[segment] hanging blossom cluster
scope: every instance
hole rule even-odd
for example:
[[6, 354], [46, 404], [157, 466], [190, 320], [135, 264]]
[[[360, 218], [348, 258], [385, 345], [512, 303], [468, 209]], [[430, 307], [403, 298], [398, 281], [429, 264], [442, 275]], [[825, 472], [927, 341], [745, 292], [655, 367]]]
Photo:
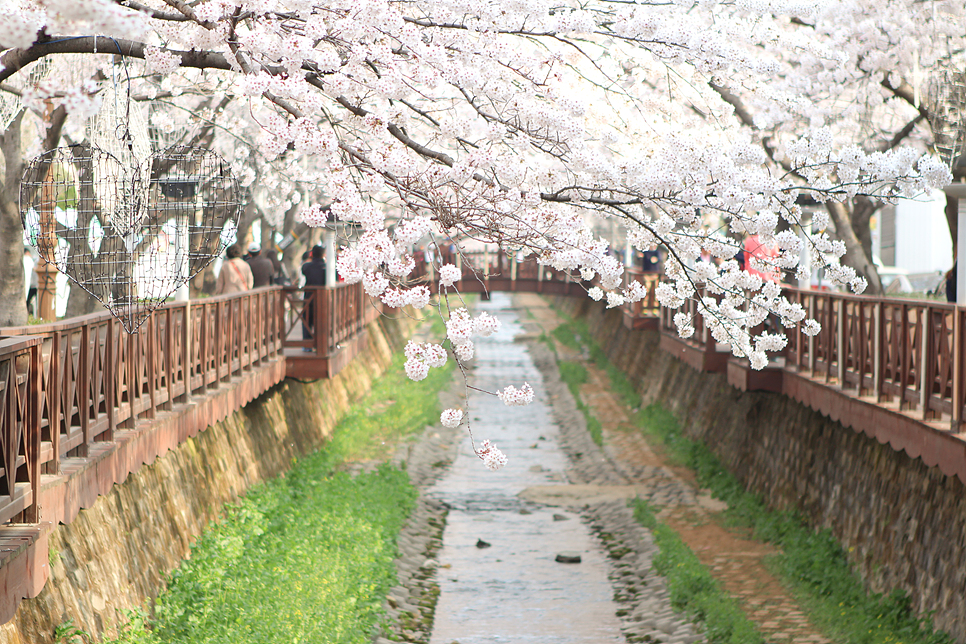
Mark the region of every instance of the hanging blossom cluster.
[[475, 346], [472, 340], [473, 336], [487, 337], [498, 331], [501, 325], [500, 320], [484, 312], [474, 319], [465, 308], [458, 308], [452, 312], [446, 323], [447, 338], [450, 342], [454, 352], [461, 363], [472, 359], [475, 351]]
[[[447, 337], [458, 362], [463, 363], [472, 359], [474, 352], [473, 336], [487, 337], [497, 332], [501, 325], [499, 320], [485, 312], [480, 313], [476, 318], [472, 317], [466, 308], [458, 308], [452, 312], [446, 324], [447, 330]], [[405, 350], [406, 361], [405, 368], [408, 377], [417, 381], [426, 378], [431, 367], [441, 367], [446, 363], [447, 353], [442, 345], [409, 341]], [[498, 470], [507, 463], [507, 456], [488, 441], [483, 442], [476, 452], [489, 470]], [[507, 404], [526, 404], [533, 400], [533, 392], [529, 385], [525, 385], [522, 391], [510, 395], [508, 390], [497, 395]], [[454, 429], [461, 424], [464, 414], [461, 409], [451, 408], [443, 411], [440, 418], [441, 425]], [[516, 402], [507, 402], [511, 399]]]
[[500, 400], [507, 406], [524, 406], [530, 404], [534, 398], [534, 392], [532, 388], [528, 383], [524, 383], [521, 388], [518, 389], [512, 385], [507, 386], [497, 394]]
[[491, 471], [499, 470], [507, 464], [508, 460], [507, 456], [499, 449], [495, 446], [491, 444], [489, 440], [484, 440], [476, 450], [477, 456], [482, 460], [484, 465]]
[[425, 379], [429, 373], [430, 368], [444, 366], [447, 360], [447, 353], [441, 345], [429, 343], [417, 343], [409, 340], [404, 350], [404, 354], [407, 359], [404, 366], [407, 375], [411, 380], [418, 381]]
[[[0, 46], [25, 48], [5, 57], [0, 83], [9, 81], [30, 54], [95, 53], [93, 35], [110, 34], [122, 56], [144, 57], [144, 75], [133, 74], [136, 89], [185, 106], [186, 96], [225, 95], [235, 111], [214, 137], [245, 181], [273, 198], [309, 187], [328, 205], [303, 208], [297, 218], [309, 226], [347, 225], [359, 232], [338, 254], [337, 269], [344, 282], [362, 283], [367, 294], [393, 308], [428, 306], [431, 290], [417, 279], [416, 247], [428, 237], [444, 236], [461, 250], [464, 239], [498, 245], [515, 260], [526, 259], [584, 280], [590, 296], [614, 308], [645, 298], [645, 286], [625, 277], [624, 265], [593, 227], [623, 228], [621, 242], [639, 250], [666, 249], [665, 280], [653, 292], [683, 336], [693, 335], [699, 315], [711, 335], [759, 368], [785, 343], [784, 335], [753, 331], [770, 315], [808, 335], [820, 332], [819, 324], [783, 295], [773, 277], [807, 279], [806, 254], [836, 284], [862, 293], [867, 282], [844, 262], [854, 250], [830, 236], [827, 212], [803, 213], [800, 202], [847, 208], [855, 197], [890, 199], [944, 186], [952, 178], [946, 165], [920, 153], [919, 127], [906, 132], [908, 147], [863, 138], [918, 118], [917, 71], [966, 49], [962, 2], [769, 2], [631, 3], [534, 0], [467, 5], [463, 0], [395, 1], [212, 0], [200, 3], [143, 0], [153, 12], [134, 11], [110, 0], [13, 0], [0, 7]], [[23, 103], [41, 114], [48, 99], [84, 116], [97, 108], [97, 89], [23, 83]], [[447, 316], [447, 339], [458, 362], [473, 358], [473, 338], [494, 332], [499, 323], [456, 309]], [[406, 374], [418, 380], [447, 359], [442, 345], [411, 343], [406, 349]], [[747, 236], [775, 251], [740, 268], [734, 257]], [[534, 394], [528, 385], [498, 392], [506, 404], [525, 404]], [[435, 266], [442, 287], [454, 290], [462, 277], [459, 267]], [[34, 41], [40, 31], [66, 36], [55, 45]]]
[[449, 428], [453, 428], [457, 427], [461, 424], [463, 417], [463, 411], [460, 409], [446, 409], [441, 414], [440, 421], [443, 426]]

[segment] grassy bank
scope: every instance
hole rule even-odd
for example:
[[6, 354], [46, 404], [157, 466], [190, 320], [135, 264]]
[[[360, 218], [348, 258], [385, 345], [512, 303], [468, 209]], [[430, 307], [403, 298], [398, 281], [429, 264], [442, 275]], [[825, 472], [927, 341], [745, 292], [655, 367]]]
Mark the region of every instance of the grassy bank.
[[[687, 439], [673, 414], [657, 404], [638, 410], [640, 398], [625, 374], [610, 364], [602, 350], [591, 339], [590, 331], [582, 320], [571, 320], [554, 330], [554, 335], [559, 341], [586, 348], [592, 361], [608, 375], [613, 390], [634, 413], [633, 423], [672, 460], [693, 470], [700, 486], [711, 490], [713, 496], [729, 504], [723, 518], [732, 525], [752, 528], [755, 538], [778, 545], [780, 552], [771, 563], [775, 572], [799, 599], [812, 623], [833, 641], [854, 644], [951, 644], [952, 640], [947, 634], [936, 631], [928, 618], [919, 618], [911, 610], [908, 597], [900, 591], [885, 595], [867, 593], [860, 579], [850, 568], [846, 553], [829, 532], [813, 530], [799, 514], [769, 510], [760, 497], [748, 492], [705, 444]], [[646, 504], [638, 502], [634, 510], [640, 522], [653, 527], [662, 554], [655, 564], [668, 578], [674, 604], [704, 619], [709, 636], [718, 631], [718, 638], [712, 641], [742, 642], [744, 627], [732, 620], [730, 609], [721, 607], [709, 580], [710, 574], [670, 528], [658, 524]], [[720, 628], [712, 624], [719, 619]]]
[[674, 415], [659, 405], [651, 405], [637, 413], [636, 422], [647, 435], [664, 446], [669, 456], [694, 471], [701, 486], [710, 489], [713, 495], [729, 504], [724, 518], [732, 524], [752, 528], [755, 538], [775, 544], [782, 550], [772, 563], [774, 570], [794, 592], [807, 610], [810, 621], [834, 641], [855, 644], [952, 644], [952, 639], [946, 634], [935, 630], [928, 618], [920, 619], [910, 609], [908, 597], [899, 590], [888, 595], [866, 593], [860, 579], [851, 569], [844, 551], [828, 530], [815, 531], [797, 513], [769, 511], [760, 497], [746, 491], [735, 477], [729, 473], [706, 445], [687, 439]]
[[725, 644], [761, 644], [763, 640], [755, 625], [747, 618], [735, 600], [722, 589], [709, 570], [698, 558], [673, 529], [657, 520], [653, 509], [643, 499], [636, 499], [631, 502], [635, 518], [641, 524], [651, 530], [660, 551], [653, 561], [655, 571], [666, 578], [671, 602], [675, 609], [685, 613], [703, 626], [705, 635], [709, 642]]
[[[738, 605], [721, 587], [711, 574], [673, 529], [659, 522], [652, 507], [645, 500], [637, 499], [632, 502], [635, 518], [653, 533], [660, 552], [654, 559], [654, 570], [666, 578], [671, 601], [675, 609], [688, 614], [692, 620], [701, 624], [709, 641], [724, 644], [758, 644], [763, 641], [754, 624], [747, 618]], [[640, 398], [627, 378], [609, 362], [598, 346], [590, 340], [589, 330], [581, 320], [571, 320], [553, 330], [552, 335], [557, 342], [574, 350], [586, 352], [591, 361], [609, 376], [611, 390], [618, 394], [624, 405], [634, 410]], [[587, 419], [588, 430], [596, 444], [603, 445], [602, 427], [590, 408], [580, 399], [579, 388], [588, 378], [587, 370], [583, 363], [558, 360], [561, 378], [568, 386], [579, 408]]]
[[[399, 442], [439, 419], [437, 392], [451, 379], [451, 368], [433, 369], [424, 382], [412, 383], [404, 376], [402, 356], [397, 356], [388, 372], [376, 382], [370, 394], [347, 413], [324, 448], [299, 462], [284, 476], [256, 486], [193, 544], [190, 557], [172, 574], [166, 591], [157, 599], [150, 620], [144, 611], [131, 612], [122, 635], [112, 644], [210, 643], [255, 644], [307, 642], [370, 643], [383, 618], [382, 601], [395, 579], [396, 536], [414, 506], [417, 494], [405, 472], [385, 463], [373, 471], [352, 476], [342, 468], [346, 462], [387, 458]], [[64, 628], [62, 641], [87, 641], [86, 633]]]

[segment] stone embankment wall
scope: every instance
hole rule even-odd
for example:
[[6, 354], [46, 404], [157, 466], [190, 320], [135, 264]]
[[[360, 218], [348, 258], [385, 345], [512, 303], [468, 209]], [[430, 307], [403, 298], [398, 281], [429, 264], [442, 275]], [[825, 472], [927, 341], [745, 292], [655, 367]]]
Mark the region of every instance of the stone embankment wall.
[[677, 415], [688, 436], [705, 442], [750, 490], [761, 495], [773, 508], [794, 509], [805, 515], [813, 526], [830, 529], [849, 554], [854, 567], [872, 591], [886, 593], [897, 587], [908, 592], [919, 615], [932, 612], [935, 625], [966, 643], [966, 492], [959, 480], [844, 426], [781, 394], [740, 391], [729, 386], [723, 374], [700, 373], [660, 349], [658, 331], [632, 331], [623, 327], [620, 310], [605, 311], [600, 304], [575, 298], [558, 298], [554, 305], [570, 314], [585, 318], [612, 362], [629, 375], [640, 391], [645, 405], [658, 400]]
[[400, 321], [383, 318], [368, 327], [368, 348], [334, 378], [308, 384], [288, 379], [250, 404], [136, 472], [69, 524], [56, 527], [50, 536], [51, 576], [39, 597], [22, 601], [15, 619], [0, 628], [0, 644], [44, 644], [52, 642], [55, 628], [73, 619], [73, 625], [98, 637], [115, 634], [123, 610], [143, 606], [161, 590], [165, 576], [189, 554], [189, 546], [211, 520], [217, 520], [225, 504], [233, 502], [252, 485], [287, 471], [296, 458], [319, 449], [350, 404], [366, 393], [413, 329], [413, 323], [402, 315]]

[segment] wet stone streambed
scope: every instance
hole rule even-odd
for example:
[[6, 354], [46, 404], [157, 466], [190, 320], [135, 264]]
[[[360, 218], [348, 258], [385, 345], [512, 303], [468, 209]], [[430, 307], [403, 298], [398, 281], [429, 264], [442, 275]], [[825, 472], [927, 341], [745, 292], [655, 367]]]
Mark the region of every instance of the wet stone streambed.
[[[657, 550], [650, 533], [635, 521], [626, 501], [636, 495], [665, 505], [695, 504], [694, 490], [658, 466], [627, 472], [591, 441], [582, 416], [558, 374], [554, 355], [523, 323], [508, 294], [497, 293], [476, 307], [498, 316], [504, 325], [496, 335], [479, 340], [469, 384], [488, 391], [529, 381], [537, 393], [531, 406], [508, 407], [494, 396], [470, 390], [469, 415], [476, 442], [489, 439], [509, 456], [508, 466], [497, 472], [488, 472], [473, 452], [464, 425], [454, 430], [429, 426], [420, 440], [398, 451], [396, 461], [405, 461], [412, 480], [422, 490], [419, 505], [399, 539], [398, 584], [389, 594], [385, 605], [391, 619], [378, 643], [397, 641], [436, 644], [466, 644], [532, 642], [544, 644], [642, 642], [689, 643], [702, 640], [700, 630], [672, 611], [663, 579], [654, 573], [650, 562]], [[462, 406], [463, 381], [458, 375], [450, 390], [441, 395], [444, 407]]]

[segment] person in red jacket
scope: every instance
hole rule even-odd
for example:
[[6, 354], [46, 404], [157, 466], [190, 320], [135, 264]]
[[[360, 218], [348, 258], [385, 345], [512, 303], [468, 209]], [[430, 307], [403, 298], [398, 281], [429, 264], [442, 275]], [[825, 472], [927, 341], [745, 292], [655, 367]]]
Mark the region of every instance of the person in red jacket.
[[745, 261], [745, 269], [748, 273], [761, 276], [762, 280], [776, 282], [780, 281], [780, 271], [775, 265], [775, 261], [779, 254], [776, 244], [766, 245], [761, 242], [758, 235], [751, 235], [744, 241]]

